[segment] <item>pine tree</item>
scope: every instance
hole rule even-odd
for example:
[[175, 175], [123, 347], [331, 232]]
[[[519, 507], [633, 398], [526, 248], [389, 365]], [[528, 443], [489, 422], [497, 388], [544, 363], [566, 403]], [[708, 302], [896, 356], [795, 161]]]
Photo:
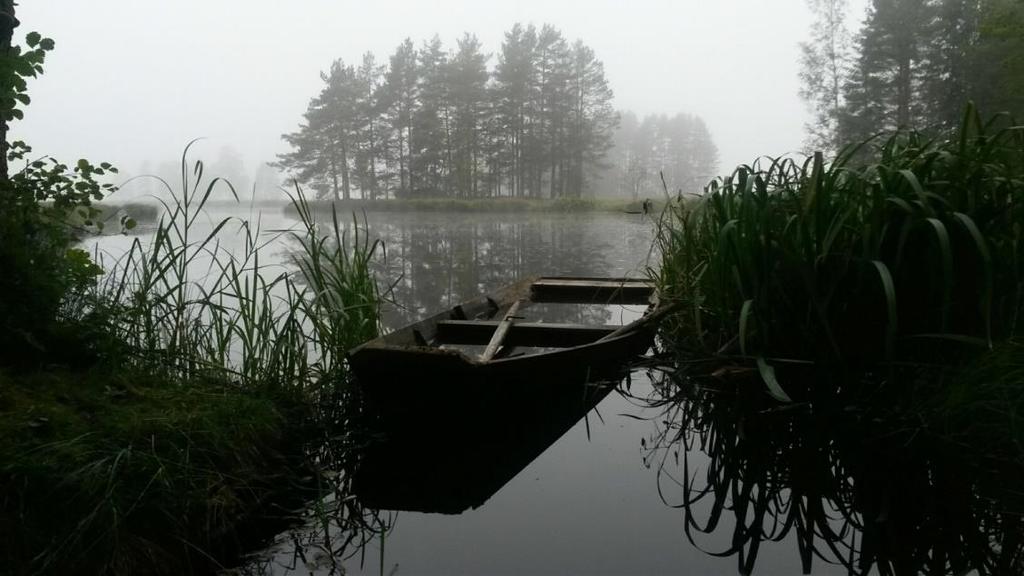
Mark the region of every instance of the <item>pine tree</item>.
[[449, 64], [449, 91], [451, 102], [451, 143], [452, 153], [449, 165], [455, 194], [466, 197], [479, 195], [480, 178], [479, 173], [483, 159], [484, 126], [488, 109], [487, 102], [487, 82], [489, 77], [487, 69], [487, 57], [481, 53], [479, 40], [474, 35], [466, 34], [458, 42], [458, 49]]
[[414, 160], [411, 165], [421, 189], [412, 191], [421, 195], [448, 195], [447, 169], [450, 157], [450, 117], [447, 72], [447, 56], [443, 50], [440, 38], [436, 35], [429, 43], [425, 43], [419, 52], [418, 72], [418, 104], [413, 115], [413, 131], [410, 140]]
[[361, 94], [354, 69], [340, 60], [336, 60], [328, 73], [320, 73], [326, 85], [320, 94], [311, 101], [305, 115], [305, 124], [301, 125], [299, 131], [282, 137], [293, 147], [293, 151], [279, 156], [278, 166], [287, 170], [299, 181], [310, 183], [320, 196], [332, 195], [334, 199], [349, 199], [351, 194], [350, 165], [358, 135], [359, 121], [357, 111]]
[[495, 81], [494, 92], [498, 127], [502, 130], [502, 139], [504, 147], [501, 164], [508, 175], [510, 196], [522, 196], [526, 192], [527, 178], [527, 166], [525, 161], [530, 115], [529, 108], [532, 84], [534, 80], [535, 68], [536, 29], [531, 25], [525, 28], [517, 22], [505, 35], [494, 76]]
[[580, 41], [576, 41], [572, 48], [572, 74], [569, 81], [572, 103], [565, 145], [568, 155], [566, 185], [566, 195], [577, 198], [582, 196], [587, 186], [586, 172], [588, 167], [599, 168], [605, 166], [604, 159], [612, 143], [612, 135], [618, 124], [618, 114], [611, 105], [613, 94], [604, 75], [603, 64], [595, 57], [594, 52]]
[[353, 175], [363, 198], [376, 199], [381, 192], [381, 182], [387, 178], [380, 170], [387, 142], [387, 133], [378, 101], [378, 92], [381, 88], [384, 71], [384, 67], [377, 65], [373, 54], [368, 52], [364, 54], [362, 63], [356, 72], [356, 80], [360, 93], [357, 103], [356, 117], [357, 130], [357, 149]]
[[415, 161], [412, 145], [413, 135], [413, 119], [418, 105], [419, 91], [419, 73], [416, 51], [411, 40], [407, 38], [390, 58], [390, 66], [385, 77], [385, 83], [381, 91], [380, 104], [385, 111], [394, 137], [393, 154], [398, 163], [398, 188], [395, 194], [409, 196], [417, 185], [417, 173], [413, 168]]
[[984, 113], [1009, 112], [1019, 122], [1024, 121], [1024, 3], [1018, 0], [985, 0], [979, 9], [976, 41], [967, 52], [969, 95]]
[[846, 103], [840, 121], [840, 138], [845, 142], [862, 140], [878, 132], [903, 128], [925, 128], [930, 122], [927, 105], [921, 90], [928, 70], [929, 45], [934, 16], [934, 6], [925, 0], [874, 0], [858, 42], [859, 54], [849, 80], [844, 89]]
[[534, 109], [537, 115], [532, 140], [535, 157], [531, 158], [534, 169], [533, 190], [540, 196], [545, 172], [549, 183], [549, 197], [554, 198], [562, 194], [564, 183], [563, 173], [567, 158], [563, 144], [565, 142], [568, 116], [572, 108], [572, 95], [570, 84], [572, 60], [569, 45], [560, 32], [552, 26], [544, 24], [538, 37], [536, 64], [536, 85], [534, 91]]
[[292, 180], [307, 185], [314, 190], [318, 199], [331, 196], [335, 199], [339, 198], [337, 166], [330, 157], [331, 151], [326, 132], [325, 116], [319, 108], [314, 107], [312, 101], [303, 116], [304, 120], [296, 132], [283, 135], [282, 139], [292, 147], [291, 151], [278, 155], [278, 160], [274, 165], [287, 173]]

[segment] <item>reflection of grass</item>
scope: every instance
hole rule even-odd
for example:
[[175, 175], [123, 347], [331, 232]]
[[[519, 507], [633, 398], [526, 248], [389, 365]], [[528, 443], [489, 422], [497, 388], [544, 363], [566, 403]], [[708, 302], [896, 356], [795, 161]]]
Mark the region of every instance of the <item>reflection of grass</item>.
[[983, 446], [987, 456], [1024, 464], [1024, 369], [1024, 343], [1013, 340], [997, 345], [992, 352], [981, 357], [967, 367], [964, 372], [949, 380], [949, 385], [927, 403], [922, 412], [926, 418], [935, 423], [936, 429], [960, 444]]
[[[739, 574], [753, 573], [762, 546], [794, 546], [805, 573], [810, 573], [815, 559], [844, 566], [850, 574], [962, 574], [974, 569], [983, 574], [1018, 574], [1024, 567], [1024, 492], [1005, 479], [1020, 477], [1024, 463], [994, 470], [984, 457], [937, 442], [866, 412], [794, 409], [780, 411], [767, 397], [741, 393], [755, 375], [726, 384], [680, 374], [662, 379], [654, 402], [664, 407], [646, 459], [657, 468], [659, 491], [665, 502], [683, 510], [685, 536], [704, 551], [737, 558]], [[697, 451], [704, 453], [706, 458], [691, 458]]]
[[[350, 458], [351, 389], [344, 361], [345, 351], [378, 333], [378, 294], [369, 267], [378, 246], [363, 235], [342, 233], [336, 215], [328, 228], [315, 223], [300, 191], [294, 201], [302, 226], [292, 233], [300, 247], [296, 273], [263, 265], [259, 224], [226, 217], [208, 234], [196, 235], [195, 223], [221, 182], [202, 180], [202, 163], [189, 167], [183, 157], [181, 190], [165, 208], [149, 244], [137, 239], [96, 290], [64, 303], [63, 322], [67, 345], [47, 352], [49, 360], [65, 365], [28, 374], [0, 374], [0, 540], [0, 562], [14, 573], [203, 573], [244, 544], [246, 534], [260, 524], [252, 520], [281, 514], [271, 510], [297, 495], [340, 491], [326, 512], [344, 520], [345, 537], [358, 538], [372, 520], [346, 494], [348, 480], [343, 474], [320, 486], [314, 466], [342, 468]], [[219, 236], [230, 231], [244, 238], [240, 254], [220, 248]], [[296, 493], [300, 484], [312, 490]]]
[[[341, 211], [394, 212], [493, 212], [501, 213], [522, 212], [571, 212], [594, 211], [629, 213], [642, 213], [642, 202], [613, 198], [561, 199], [497, 198], [466, 199], [450, 198], [425, 198], [418, 199], [378, 200], [318, 201], [310, 202], [310, 206], [317, 211], [329, 211], [333, 208]], [[651, 209], [659, 209], [663, 203]]]

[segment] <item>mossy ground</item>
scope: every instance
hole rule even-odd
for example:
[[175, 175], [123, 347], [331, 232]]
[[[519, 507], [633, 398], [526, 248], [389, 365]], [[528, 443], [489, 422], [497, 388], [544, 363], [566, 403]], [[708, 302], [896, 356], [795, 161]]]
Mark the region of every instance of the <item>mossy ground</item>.
[[288, 400], [243, 391], [218, 382], [169, 383], [135, 375], [96, 370], [83, 373], [51, 370], [25, 375], [0, 374], [0, 536], [3, 566], [14, 574], [47, 573], [191, 573], [207, 571], [239, 551], [239, 542], [253, 527], [252, 521], [283, 516], [269, 507], [310, 496], [301, 483], [309, 477], [289, 423], [303, 420], [290, 412], [302, 409]]

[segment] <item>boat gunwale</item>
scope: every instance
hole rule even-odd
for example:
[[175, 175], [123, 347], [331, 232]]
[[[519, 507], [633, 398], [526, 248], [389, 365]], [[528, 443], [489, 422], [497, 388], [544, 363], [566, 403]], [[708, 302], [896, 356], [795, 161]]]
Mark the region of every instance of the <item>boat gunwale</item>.
[[[494, 365], [499, 366], [511, 363], [550, 357], [572, 351], [587, 351], [592, 348], [606, 347], [624, 340], [644, 335], [642, 329], [662, 315], [661, 311], [664, 307], [657, 297], [653, 284], [649, 279], [622, 277], [530, 276], [495, 291], [496, 298], [486, 295], [457, 304], [428, 317], [366, 342], [348, 351], [347, 356], [351, 358], [366, 350], [400, 352], [413, 354], [446, 356], [459, 358], [468, 365], [477, 367]], [[438, 322], [452, 319], [452, 313], [459, 307], [476, 307], [496, 304], [492, 318], [518, 299], [525, 299], [532, 304], [549, 302], [532, 300], [530, 296], [533, 284], [540, 280], [572, 280], [630, 283], [650, 285], [651, 295], [643, 315], [639, 318], [621, 326], [614, 332], [591, 342], [567, 347], [560, 347], [547, 351], [481, 361], [460, 350], [432, 345], [391, 343], [388, 339], [405, 335], [414, 340], [417, 328], [428, 327], [435, 332]], [[613, 301], [575, 302], [581, 304], [616, 305]], [[583, 327], [594, 326], [580, 323], [572, 325]]]

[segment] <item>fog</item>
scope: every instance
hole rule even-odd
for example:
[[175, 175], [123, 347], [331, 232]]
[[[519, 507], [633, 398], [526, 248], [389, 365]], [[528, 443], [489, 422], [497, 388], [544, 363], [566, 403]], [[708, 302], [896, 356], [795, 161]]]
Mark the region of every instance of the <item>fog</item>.
[[[67, 160], [80, 157], [113, 162], [130, 174], [178, 158], [185, 143], [197, 137], [207, 138], [199, 150], [211, 159], [226, 145], [238, 151], [249, 173], [288, 149], [280, 135], [295, 130], [309, 101], [323, 85], [319, 74], [338, 57], [355, 64], [366, 50], [374, 52], [382, 63], [402, 40], [410, 36], [417, 46], [437, 33], [448, 49], [464, 31], [477, 34], [493, 65], [505, 31], [517, 22], [555, 25], [570, 40], [580, 39], [593, 48], [615, 93], [614, 106], [641, 114], [685, 112], [703, 117], [718, 147], [721, 172], [763, 154], [776, 155], [799, 150], [808, 113], [798, 94], [798, 43], [806, 38], [810, 19], [803, 0], [732, 0], [711, 3], [692, 0], [582, 1], [534, 0], [500, 3], [461, 1], [367, 2], [312, 0], [285, 3], [268, 0], [165, 1], [145, 0], [31, 0], [18, 6], [19, 37], [34, 29], [56, 40], [57, 49], [48, 56], [45, 75], [29, 84], [33, 101], [23, 121], [14, 124], [13, 137], [29, 141], [37, 151]], [[860, 22], [864, 2], [854, 2], [850, 27]]]

